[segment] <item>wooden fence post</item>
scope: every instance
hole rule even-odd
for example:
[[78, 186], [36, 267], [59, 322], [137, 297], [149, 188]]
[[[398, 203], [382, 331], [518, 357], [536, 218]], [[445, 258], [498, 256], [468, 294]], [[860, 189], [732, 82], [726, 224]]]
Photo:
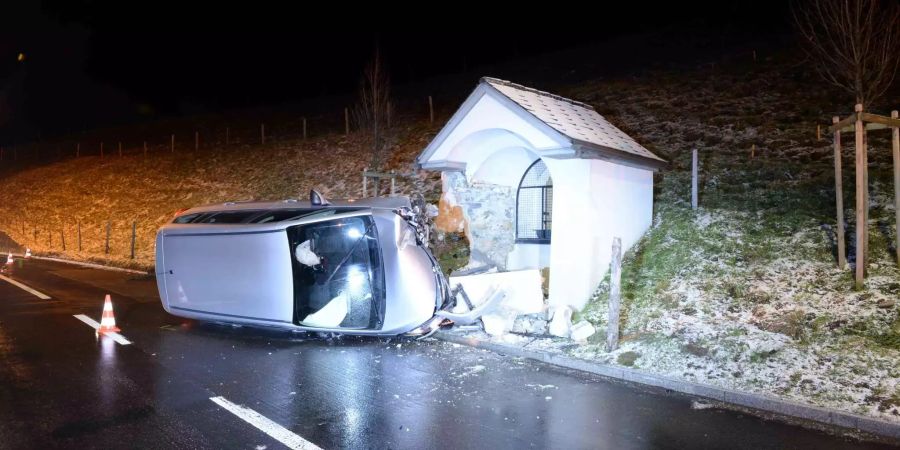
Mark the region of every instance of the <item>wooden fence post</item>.
[[857, 289], [862, 288], [863, 284], [865, 260], [864, 231], [867, 225], [866, 223], [864, 210], [865, 206], [865, 187], [863, 147], [863, 136], [864, 128], [861, 116], [863, 108], [863, 104], [855, 104], [856, 117], [855, 126], [855, 170], [856, 192], [855, 198], [856, 220], [855, 283]]
[[692, 150], [692, 171], [691, 194], [691, 206], [693, 210], [696, 210], [698, 206], [698, 151], [696, 148]]
[[367, 178], [366, 173], [368, 170], [368, 168], [364, 168], [363, 172], [362, 187], [362, 198], [366, 198], [367, 194]]
[[844, 218], [842, 179], [842, 161], [841, 138], [841, 132], [837, 125], [840, 119], [835, 115], [832, 120], [835, 125], [834, 134], [834, 159], [835, 181], [837, 220], [836, 235], [838, 259], [839, 268], [843, 269], [846, 265]]
[[[892, 133], [892, 144], [893, 166], [895, 201], [895, 223], [896, 229], [895, 242], [895, 246], [897, 263], [900, 264], [900, 128], [893, 126]], [[891, 113], [891, 119], [898, 119], [898, 111], [894, 109]]]
[[102, 159], [104, 156], [104, 143], [102, 142], [100, 142], [100, 158]]
[[131, 248], [130, 259], [135, 259], [135, 251], [136, 229], [136, 221], [133, 221], [132, 227], [131, 244]]
[[122, 143], [120, 142], [118, 142], [118, 156], [121, 157], [123, 156], [122, 147]]
[[228, 146], [230, 142], [230, 128], [228, 127], [226, 127], [225, 134], [225, 146]]
[[434, 114], [433, 103], [433, 99], [431, 95], [428, 96], [429, 113], [430, 123], [434, 123]]
[[172, 153], [174, 153], [175, 149], [175, 135], [173, 134], [171, 134], [170, 151]]
[[263, 124], [262, 123], [260, 127], [261, 139], [261, 144], [264, 145], [265, 145], [265, 125]]
[[80, 142], [76, 144], [76, 158], [80, 157]]
[[302, 119], [302, 131], [303, 139], [306, 140], [307, 138], [307, 120], [304, 116]]
[[83, 251], [82, 250], [82, 239], [81, 226], [80, 219], [77, 223], [77, 247], [79, 252]]
[[349, 110], [346, 106], [344, 110], [345, 122], [345, 135], [349, 135], [350, 128], [349, 123]]
[[62, 249], [65, 253], [66, 249], [66, 243], [65, 238], [64, 231], [62, 228], [60, 231]]
[[612, 259], [610, 265], [610, 290], [608, 304], [609, 314], [607, 334], [607, 351], [613, 351], [618, 347], [619, 327], [619, 317], [621, 301], [621, 241], [619, 237], [614, 237], [612, 245]]
[[108, 256], [110, 252], [110, 237], [111, 225], [110, 221], [107, 221], [106, 225], [106, 229], [105, 250], [105, 254]]

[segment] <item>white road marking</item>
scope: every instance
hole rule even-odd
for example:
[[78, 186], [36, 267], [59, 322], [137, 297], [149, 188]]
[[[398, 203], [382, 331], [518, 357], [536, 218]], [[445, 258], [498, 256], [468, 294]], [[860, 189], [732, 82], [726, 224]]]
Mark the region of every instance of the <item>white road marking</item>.
[[221, 396], [211, 397], [210, 400], [280, 442], [291, 449], [302, 450], [321, 450], [321, 448], [249, 408], [239, 405], [233, 403]]
[[[121, 345], [128, 345], [133, 343], [127, 339], [123, 336], [118, 333], [112, 332], [105, 332], [104, 335], [109, 337]], [[100, 328], [100, 324], [93, 319], [83, 314], [74, 315], [75, 319], [76, 318], [95, 329], [96, 330]]]
[[30, 293], [41, 299], [47, 300], [52, 298], [26, 285], [14, 280], [0, 274], [0, 279], [1, 279]]

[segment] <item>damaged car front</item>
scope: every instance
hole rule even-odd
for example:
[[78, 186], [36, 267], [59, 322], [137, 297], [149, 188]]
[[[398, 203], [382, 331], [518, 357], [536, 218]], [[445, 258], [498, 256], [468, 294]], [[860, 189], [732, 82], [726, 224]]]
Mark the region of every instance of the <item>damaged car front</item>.
[[330, 203], [313, 193], [309, 202], [296, 201], [232, 203], [195, 208], [180, 213], [158, 231], [156, 271], [158, 287], [164, 309], [174, 315], [194, 319], [321, 332], [366, 335], [429, 334], [447, 319], [436, 314], [449, 305], [449, 294], [439, 266], [427, 248], [427, 230], [419, 209], [402, 197], [382, 198]]

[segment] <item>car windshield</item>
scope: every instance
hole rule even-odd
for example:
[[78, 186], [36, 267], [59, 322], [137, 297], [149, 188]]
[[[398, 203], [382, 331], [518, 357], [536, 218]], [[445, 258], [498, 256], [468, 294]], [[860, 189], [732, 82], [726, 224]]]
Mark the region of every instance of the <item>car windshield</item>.
[[293, 267], [294, 281], [295, 321], [298, 325], [322, 328], [377, 329], [381, 327], [383, 320], [382, 314], [384, 301], [384, 274], [374, 221], [371, 216], [355, 216], [296, 226], [287, 228]]

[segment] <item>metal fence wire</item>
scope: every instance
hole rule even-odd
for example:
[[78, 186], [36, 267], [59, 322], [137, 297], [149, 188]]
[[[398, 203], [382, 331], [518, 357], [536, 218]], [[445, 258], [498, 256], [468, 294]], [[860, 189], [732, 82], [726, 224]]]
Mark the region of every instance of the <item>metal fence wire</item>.
[[543, 161], [539, 159], [529, 167], [523, 176], [518, 188], [516, 210], [516, 237], [518, 241], [535, 242], [541, 242], [545, 243], [550, 241], [551, 233], [553, 186], [549, 171]]

